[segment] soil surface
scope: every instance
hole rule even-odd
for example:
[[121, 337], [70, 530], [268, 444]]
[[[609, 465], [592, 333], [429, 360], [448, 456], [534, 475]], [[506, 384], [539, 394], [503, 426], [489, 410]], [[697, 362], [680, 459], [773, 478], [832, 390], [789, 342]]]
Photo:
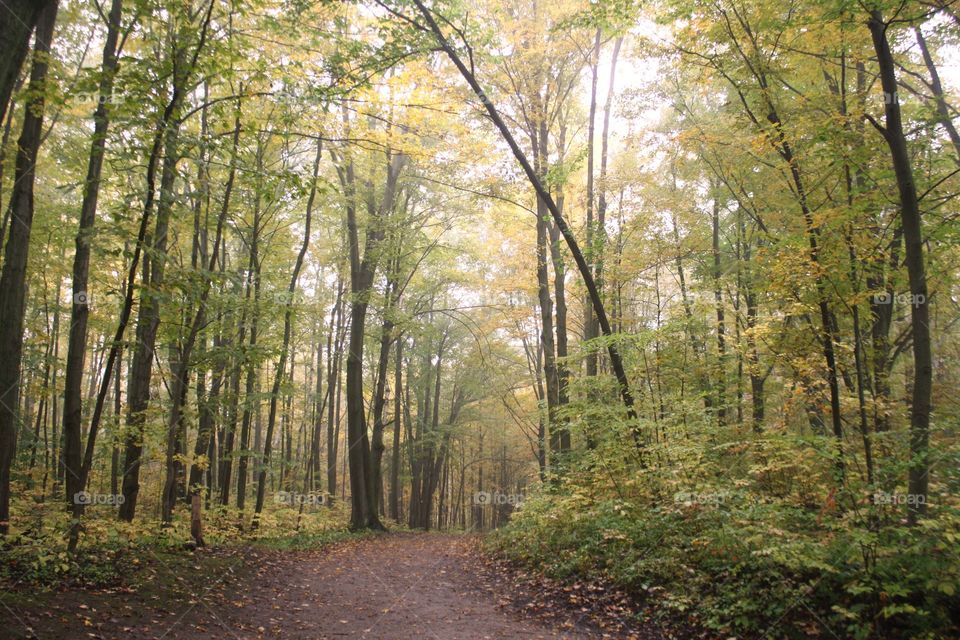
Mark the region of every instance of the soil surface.
[[[149, 579], [137, 589], [125, 587], [31, 595], [16, 589], [0, 596], [0, 638], [74, 638], [235, 639], [288, 638], [299, 639], [356, 638], [406, 640], [581, 638], [652, 638], [657, 636], [632, 630], [624, 621], [591, 620], [588, 608], [550, 598], [531, 607], [532, 592], [515, 586], [509, 568], [483, 557], [477, 537], [436, 534], [399, 534], [344, 541], [316, 550], [283, 551], [243, 548], [218, 556], [215, 562], [205, 561], [156, 574], [171, 579], [152, 589]], [[153, 564], [167, 561], [157, 557]]]

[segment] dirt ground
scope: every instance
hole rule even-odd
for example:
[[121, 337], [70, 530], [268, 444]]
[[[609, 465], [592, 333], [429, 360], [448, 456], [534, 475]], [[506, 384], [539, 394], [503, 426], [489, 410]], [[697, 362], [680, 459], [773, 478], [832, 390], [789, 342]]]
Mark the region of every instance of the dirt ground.
[[469, 639], [608, 638], [653, 637], [648, 633], [638, 634], [619, 622], [597, 624], [588, 614], [590, 606], [573, 606], [552, 596], [541, 599], [536, 583], [514, 581], [508, 570], [483, 557], [476, 537], [435, 534], [398, 534], [335, 543], [318, 550], [281, 551], [247, 548], [218, 559], [175, 571], [173, 583], [153, 589], [149, 580], [141, 587], [31, 595], [16, 590], [0, 596], [0, 638], [77, 638], [232, 639], [289, 638], [300, 639], [357, 638], [401, 640], [423, 638], [437, 640]]

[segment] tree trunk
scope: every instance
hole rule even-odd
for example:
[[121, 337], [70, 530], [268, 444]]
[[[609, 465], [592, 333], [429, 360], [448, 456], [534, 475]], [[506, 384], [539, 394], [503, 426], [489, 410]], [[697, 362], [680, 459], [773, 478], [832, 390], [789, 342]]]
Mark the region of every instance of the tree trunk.
[[[34, 212], [35, 167], [41, 142], [49, 54], [58, 8], [57, 2], [47, 2], [38, 21], [34, 49], [35, 53], [29, 80], [30, 102], [25, 110], [21, 134], [18, 141], [14, 185], [9, 207], [11, 220], [0, 282], [0, 362], [4, 363], [0, 370], [0, 535], [7, 535], [9, 524], [10, 475], [16, 446], [21, 383], [20, 378], [26, 296], [26, 276], [29, 244]], [[69, 477], [68, 494], [72, 499], [71, 490], [78, 486], [78, 478]], [[15, 27], [7, 26], [11, 21], [6, 19], [0, 35], [6, 37]], [[9, 62], [2, 71], [5, 77], [12, 71], [15, 77], [20, 65], [11, 70]], [[0, 95], [5, 105], [10, 90], [0, 85], [7, 95]], [[19, 48], [13, 50], [13, 55], [18, 56]]]
[[308, 248], [310, 240], [312, 213], [317, 190], [317, 181], [322, 151], [322, 143], [318, 142], [313, 171], [313, 178], [306, 208], [303, 241], [295, 262], [288, 287], [288, 295], [284, 311], [284, 330], [282, 346], [271, 393], [267, 427], [265, 438], [262, 464], [259, 473], [255, 508], [254, 529], [257, 525], [263, 507], [265, 495], [267, 470], [270, 464], [273, 436], [276, 421], [277, 405], [289, 348], [293, 319], [293, 303], [299, 277]]
[[339, 428], [339, 395], [340, 387], [339, 382], [342, 357], [342, 351], [344, 324], [343, 319], [343, 283], [338, 277], [337, 288], [337, 297], [331, 315], [331, 325], [327, 343], [328, 359], [328, 384], [327, 429], [327, 479], [328, 493], [331, 498], [336, 495], [337, 483], [337, 471]]
[[[21, 69], [29, 49], [29, 39], [35, 27], [39, 30], [38, 22], [44, 11], [56, 10], [57, 0], [6, 0], [3, 4], [4, 18], [0, 25], [0, 48], [4, 53], [0, 58], [0, 123], [4, 120], [14, 89], [18, 82]], [[45, 43], [49, 45], [49, 38]]]
[[[902, 122], [900, 108], [896, 101], [890, 100], [885, 103], [885, 126], [882, 131], [890, 151], [899, 194], [905, 253], [911, 296], [911, 327], [913, 350], [914, 377], [911, 402], [910, 438], [911, 460], [908, 489], [914, 499], [908, 502], [908, 520], [913, 524], [926, 513], [926, 500], [929, 482], [929, 426], [931, 407], [932, 377], [932, 354], [930, 334], [929, 300], [925, 270], [921, 217], [915, 182]], [[883, 91], [892, 95], [897, 89], [894, 58], [887, 39], [887, 24], [879, 10], [872, 10], [868, 24], [877, 58]]]
[[[173, 186], [176, 175], [177, 149], [179, 126], [175, 118], [165, 131], [164, 156], [156, 223], [150, 254], [144, 258], [136, 341], [128, 390], [128, 407], [122, 489], [123, 501], [119, 509], [120, 518], [129, 522], [133, 520], [140, 487], [139, 477], [145, 420], [150, 398], [150, 385], [155, 346], [160, 319], [160, 305], [157, 294], [163, 282], [165, 263], [168, 226], [173, 202]], [[152, 200], [148, 195], [147, 202], [152, 205]]]
[[389, 364], [390, 347], [394, 339], [393, 333], [394, 325], [391, 314], [397, 302], [399, 284], [397, 271], [399, 265], [397, 260], [391, 267], [392, 273], [388, 275], [388, 281], [384, 297], [383, 322], [382, 322], [377, 369], [372, 402], [373, 406], [373, 424], [371, 454], [371, 481], [376, 497], [375, 504], [382, 503], [382, 460], [385, 447], [383, 439], [384, 426], [384, 414], [386, 403], [386, 383]]
[[[86, 178], [81, 206], [72, 275], [72, 302], [63, 397], [63, 410], [64, 458], [67, 476], [67, 499], [69, 503], [75, 493], [84, 489], [76, 485], [82, 476], [81, 461], [81, 436], [82, 408], [81, 391], [87, 342], [87, 323], [91, 301], [88, 289], [90, 265], [90, 244], [95, 224], [103, 162], [106, 146], [106, 137], [109, 125], [109, 106], [112, 101], [114, 79], [118, 63], [118, 44], [123, 0], [112, 0], [109, 16], [107, 37], [104, 44], [99, 87], [99, 101], [93, 115], [94, 131], [89, 152]], [[79, 507], [83, 506], [74, 504], [74, 510]], [[110, 376], [104, 381], [108, 383]]]
[[[363, 355], [366, 312], [377, 264], [376, 252], [380, 249], [384, 235], [384, 218], [392, 209], [396, 194], [398, 176], [404, 163], [403, 155], [392, 155], [387, 152], [387, 176], [379, 212], [372, 201], [373, 195], [368, 193], [367, 206], [369, 215], [363, 253], [361, 258], [358, 233], [357, 200], [353, 161], [348, 159], [337, 170], [345, 194], [351, 281], [351, 324], [346, 366], [347, 430], [347, 454], [349, 465], [351, 493], [351, 514], [350, 527], [355, 530], [364, 529], [384, 529], [378, 515], [377, 492], [373, 484], [371, 453], [366, 423], [363, 389]], [[344, 122], [348, 124], [345, 109]]]
[[[596, 273], [596, 249], [595, 234], [599, 231], [595, 228], [594, 217], [594, 166], [595, 144], [595, 124], [597, 105], [597, 93], [599, 58], [600, 58], [602, 29], [597, 28], [594, 38], [594, 43], [591, 61], [591, 87], [588, 121], [586, 184], [586, 250], [585, 255], [592, 273]], [[598, 329], [592, 307], [588, 295], [584, 302], [584, 329], [583, 336], [585, 342], [598, 337]], [[598, 355], [591, 347], [586, 355], [585, 370], [587, 376], [597, 376]]]
[[720, 247], [720, 204], [716, 196], [714, 184], [714, 190], [711, 221], [712, 225], [712, 242], [714, 293], [716, 320], [717, 354], [716, 407], [717, 422], [720, 427], [726, 427], [726, 381], [725, 366], [726, 356], [725, 333], [725, 312], [722, 295], [722, 286], [721, 279], [722, 273]]
[[404, 340], [399, 335], [396, 340], [393, 400], [394, 405], [393, 428], [394, 429], [391, 462], [391, 477], [389, 505], [389, 517], [399, 524], [400, 520], [399, 498], [401, 489], [400, 485], [401, 443], [400, 439], [401, 429], [401, 401], [402, 379], [402, 353]]

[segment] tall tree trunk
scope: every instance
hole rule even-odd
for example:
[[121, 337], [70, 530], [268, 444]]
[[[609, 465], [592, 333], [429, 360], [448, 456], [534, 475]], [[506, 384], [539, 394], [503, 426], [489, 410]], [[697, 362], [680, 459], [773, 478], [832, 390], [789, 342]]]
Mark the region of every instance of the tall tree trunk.
[[288, 353], [293, 321], [293, 304], [299, 277], [307, 251], [309, 247], [313, 207], [317, 189], [317, 182], [322, 150], [322, 142], [318, 142], [313, 169], [313, 177], [306, 207], [303, 241], [295, 262], [288, 287], [288, 295], [284, 311], [284, 329], [282, 345], [271, 392], [267, 428], [265, 438], [262, 464], [259, 473], [255, 508], [254, 529], [258, 523], [258, 519], [263, 507], [265, 495], [267, 470], [270, 464], [273, 436], [276, 421], [277, 405]]
[[399, 501], [401, 489], [400, 485], [401, 443], [400, 437], [401, 433], [401, 401], [402, 379], [402, 355], [404, 339], [399, 335], [396, 339], [393, 399], [394, 406], [393, 427], [394, 431], [391, 460], [391, 477], [389, 507], [389, 517], [399, 524], [401, 520], [400, 516]]
[[371, 481], [376, 497], [375, 504], [382, 503], [382, 460], [385, 447], [383, 439], [384, 426], [384, 413], [386, 405], [386, 384], [389, 365], [390, 347], [394, 340], [392, 312], [397, 302], [399, 285], [398, 278], [399, 260], [393, 260], [384, 297], [383, 320], [381, 330], [380, 345], [373, 398], [373, 425], [371, 451]]
[[236, 343], [239, 354], [235, 356], [230, 375], [230, 382], [229, 395], [230, 402], [228, 422], [225, 427], [224, 440], [219, 473], [220, 491], [220, 505], [225, 506], [229, 505], [230, 493], [233, 481], [233, 462], [239, 414], [240, 384], [246, 355], [246, 340], [247, 316], [252, 289], [253, 268], [248, 268], [246, 280], [244, 286], [244, 301], [238, 325]]
[[712, 224], [712, 240], [714, 295], [716, 319], [717, 355], [718, 360], [717, 365], [716, 395], [717, 401], [716, 412], [718, 424], [721, 428], [726, 426], [726, 379], [725, 366], [726, 356], [725, 333], [725, 312], [722, 294], [722, 287], [721, 278], [722, 274], [720, 246], [720, 204], [715, 192], [716, 188], [714, 185], [714, 191], [711, 220]]
[[760, 358], [755, 333], [757, 325], [758, 313], [757, 295], [754, 288], [752, 274], [752, 239], [747, 234], [743, 218], [743, 213], [741, 209], [738, 213], [738, 234], [740, 238], [742, 254], [742, 261], [746, 271], [742, 276], [742, 284], [746, 314], [746, 332], [748, 374], [750, 379], [751, 393], [751, 410], [752, 430], [757, 434], [762, 433], [765, 414], [765, 386], [766, 376], [761, 374], [760, 367]]
[[261, 229], [260, 195], [258, 190], [254, 212], [254, 220], [251, 238], [249, 264], [252, 280], [252, 300], [249, 287], [247, 296], [251, 303], [250, 314], [249, 340], [244, 354], [246, 377], [240, 431], [239, 450], [237, 466], [236, 507], [242, 511], [245, 506], [248, 464], [251, 455], [250, 444], [251, 426], [254, 408], [251, 403], [259, 403], [259, 399], [255, 397], [259, 364], [255, 357], [258, 337], [259, 304], [261, 288], [261, 267], [262, 261], [259, 255], [259, 244]]
[[[0, 535], [7, 535], [9, 524], [10, 475], [16, 446], [21, 383], [20, 378], [26, 296], [26, 277], [29, 245], [34, 211], [35, 167], [41, 142], [49, 54], [58, 8], [57, 2], [48, 2], [43, 9], [38, 22], [29, 85], [30, 101], [25, 110], [21, 134], [18, 141], [14, 185], [9, 207], [11, 220], [0, 282], [0, 361], [3, 365], [0, 369]], [[71, 489], [77, 485], [76, 478], [68, 478]], [[4, 33], [12, 28], [5, 25], [11, 20], [5, 20]], [[9, 69], [2, 69], [5, 76]], [[0, 96], [5, 101], [9, 96]]]
[[[306, 475], [308, 480], [306, 486], [308, 491], [319, 491], [322, 486], [320, 455], [321, 437], [323, 425], [323, 415], [326, 405], [326, 400], [323, 393], [324, 366], [323, 362], [323, 341], [321, 335], [316, 340], [316, 363], [315, 372], [314, 411], [312, 430], [310, 440], [310, 449], [308, 470]], [[322, 320], [317, 323], [322, 329]]]
[[[350, 527], [355, 530], [364, 529], [384, 529], [378, 514], [377, 493], [373, 483], [370, 444], [367, 432], [363, 391], [363, 352], [368, 299], [377, 265], [377, 257], [384, 235], [384, 218], [393, 207], [399, 174], [404, 162], [402, 155], [392, 155], [387, 152], [387, 176], [379, 212], [373, 201], [372, 193], [367, 195], [367, 208], [371, 218], [368, 222], [362, 258], [358, 238], [357, 196], [353, 162], [349, 158], [338, 164], [337, 171], [345, 194], [351, 281], [351, 323], [346, 365], [347, 447], [351, 492], [351, 514]], [[344, 109], [344, 124], [349, 124]]]
[[[929, 428], [932, 386], [932, 354], [930, 332], [929, 300], [923, 252], [923, 238], [919, 202], [899, 105], [892, 100], [885, 103], [885, 126], [880, 130], [890, 150], [900, 200], [905, 256], [911, 295], [911, 325], [914, 373], [911, 403], [910, 438], [911, 460], [908, 488], [914, 500], [908, 501], [908, 520], [913, 524], [926, 513], [926, 500], [929, 482]], [[897, 89], [894, 58], [887, 39], [888, 26], [879, 10], [872, 10], [868, 24], [877, 58], [881, 82], [884, 91], [892, 95]]]
[[337, 471], [339, 428], [339, 384], [344, 327], [343, 300], [344, 285], [338, 276], [336, 301], [331, 312], [331, 325], [327, 343], [328, 359], [328, 384], [327, 429], [327, 479], [328, 493], [331, 498], [336, 495], [337, 483]]
[[169, 220], [173, 201], [173, 188], [176, 172], [179, 125], [175, 119], [165, 131], [164, 156], [156, 223], [150, 254], [144, 258], [135, 348], [128, 391], [128, 407], [122, 489], [123, 501], [119, 509], [120, 518], [129, 522], [134, 518], [140, 486], [139, 479], [145, 420], [145, 413], [149, 405], [151, 376], [160, 317], [159, 289], [163, 283], [165, 267]]
[[[597, 215], [594, 256], [596, 286], [602, 295], [603, 289], [604, 267], [604, 251], [607, 235], [605, 226], [606, 222], [608, 182], [609, 137], [615, 87], [616, 71], [620, 52], [624, 40], [624, 36], [619, 36], [615, 41], [611, 55], [609, 84], [604, 106], [603, 127], [601, 137], [600, 173], [597, 188]], [[599, 335], [596, 317], [594, 317], [594, 334]]]
[[[540, 315], [540, 342], [543, 353], [543, 368], [546, 390], [547, 424], [551, 457], [550, 466], [555, 466], [560, 449], [560, 429], [558, 428], [557, 409], [560, 403], [559, 392], [559, 381], [556, 363], [556, 348], [554, 328], [553, 305], [550, 289], [548, 260], [549, 224], [547, 220], [548, 213], [545, 200], [539, 196], [537, 200], [536, 243], [536, 263], [537, 290]], [[535, 126], [529, 133], [533, 149], [535, 168], [538, 176], [545, 177], [548, 169], [544, 164], [546, 150], [541, 147], [547, 143], [546, 131]]]
[[[565, 266], [560, 243], [560, 234], [557, 226], [553, 223], [549, 228], [550, 253], [554, 274], [555, 317], [556, 327], [556, 349], [557, 395], [558, 407], [568, 404], [568, 391], [569, 371], [565, 362], [568, 355], [567, 311], [565, 289]], [[566, 418], [558, 414], [558, 421], [553, 425], [559, 447], [557, 451], [563, 456], [570, 450], [570, 434]], [[542, 123], [540, 128], [542, 140], [540, 149], [542, 154], [546, 154], [547, 131], [546, 124]], [[558, 184], [556, 202], [562, 214], [564, 201], [562, 186]], [[565, 147], [565, 129], [561, 128], [558, 144], [558, 156]], [[541, 169], [546, 170], [549, 158], [545, 155], [541, 159]]]
[[[594, 167], [595, 145], [595, 124], [597, 105], [597, 89], [602, 30], [597, 28], [594, 37], [594, 45], [590, 63], [591, 73], [591, 85], [588, 124], [586, 184], [586, 246], [585, 257], [591, 269], [591, 273], [596, 274], [596, 249], [595, 234], [599, 231], [595, 228], [594, 217]], [[598, 329], [592, 307], [588, 295], [584, 302], [584, 341], [595, 339], [598, 335]], [[587, 376], [597, 376], [598, 354], [591, 348], [586, 354], [585, 371]]]
[[[89, 152], [86, 178], [81, 206], [72, 275], [73, 279], [71, 317], [66, 362], [63, 409], [64, 458], [67, 476], [67, 501], [71, 502], [73, 494], [83, 489], [77, 486], [82, 475], [81, 464], [81, 438], [82, 408], [81, 391], [87, 342], [87, 325], [91, 301], [88, 290], [90, 263], [90, 244], [95, 224], [103, 162], [106, 146], [106, 137], [109, 125], [109, 106], [112, 101], [113, 86], [118, 62], [118, 46], [122, 7], [122, 0], [112, 0], [108, 21], [107, 37], [104, 44], [99, 87], [99, 100], [93, 115], [94, 131]], [[74, 510], [82, 509], [82, 505], [74, 505]]]
[[4, 51], [0, 58], [0, 123], [4, 120], [11, 97], [19, 78], [20, 72], [27, 55], [30, 37], [36, 27], [39, 33], [41, 26], [39, 22], [44, 11], [56, 10], [58, 4], [57, 0], [5, 0], [3, 7], [4, 18], [0, 24], [0, 51]]

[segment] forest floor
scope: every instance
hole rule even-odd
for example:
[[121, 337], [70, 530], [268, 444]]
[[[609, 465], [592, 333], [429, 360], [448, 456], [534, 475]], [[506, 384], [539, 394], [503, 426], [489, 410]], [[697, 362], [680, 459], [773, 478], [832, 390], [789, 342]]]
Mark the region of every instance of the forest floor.
[[554, 583], [525, 573], [488, 557], [482, 550], [479, 536], [394, 533], [378, 536], [350, 539], [319, 548], [284, 550], [250, 546], [205, 550], [144, 558], [135, 577], [114, 588], [91, 590], [69, 589], [48, 593], [13, 588], [0, 594], [0, 638], [123, 638], [216, 639], [303, 638], [433, 639], [640, 638], [646, 640], [663, 637], [653, 629], [639, 629], [630, 621], [628, 601], [621, 595], [607, 592], [599, 585]]

